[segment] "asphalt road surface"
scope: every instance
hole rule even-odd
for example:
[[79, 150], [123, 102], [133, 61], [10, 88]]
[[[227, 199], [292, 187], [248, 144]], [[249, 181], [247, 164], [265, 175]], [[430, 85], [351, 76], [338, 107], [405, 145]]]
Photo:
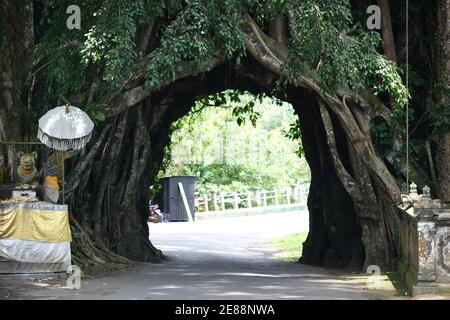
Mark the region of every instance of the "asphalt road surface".
[[308, 216], [306, 211], [271, 214], [256, 216], [208, 220], [192, 222], [150, 224], [150, 237], [154, 245], [162, 250], [169, 259], [159, 264], [142, 264], [125, 271], [119, 271], [100, 277], [82, 279], [80, 290], [71, 290], [64, 287], [49, 285], [44, 277], [38, 280], [33, 276], [10, 276], [0, 275], [0, 299], [175, 299], [358, 299], [387, 298], [364, 288], [365, 282], [349, 281], [330, 271], [281, 260], [276, 256], [280, 249], [268, 243], [268, 239], [308, 229]]

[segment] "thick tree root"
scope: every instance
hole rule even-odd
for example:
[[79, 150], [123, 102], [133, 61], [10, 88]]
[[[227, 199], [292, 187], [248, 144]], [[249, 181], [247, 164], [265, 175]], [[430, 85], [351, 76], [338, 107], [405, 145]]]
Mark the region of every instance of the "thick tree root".
[[132, 266], [135, 262], [112, 252], [103, 244], [94, 242], [88, 234], [74, 218], [70, 218], [72, 237], [72, 264], [76, 265], [82, 269], [83, 273], [94, 274], [100, 273], [102, 272], [126, 268]]

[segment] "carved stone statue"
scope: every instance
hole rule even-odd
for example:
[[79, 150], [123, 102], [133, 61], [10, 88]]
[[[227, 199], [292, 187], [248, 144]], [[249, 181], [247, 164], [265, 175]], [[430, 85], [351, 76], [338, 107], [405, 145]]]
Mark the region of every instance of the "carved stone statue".
[[17, 170], [17, 174], [19, 181], [19, 187], [22, 189], [26, 188], [35, 187], [38, 185], [38, 171], [36, 167], [37, 152], [36, 151], [29, 153], [25, 153], [22, 151], [17, 152], [17, 157], [20, 162]]
[[59, 198], [59, 194], [58, 171], [58, 165], [56, 160], [54, 156], [51, 156], [43, 166], [42, 171], [42, 175], [44, 178], [43, 186], [44, 188], [44, 202], [57, 203]]

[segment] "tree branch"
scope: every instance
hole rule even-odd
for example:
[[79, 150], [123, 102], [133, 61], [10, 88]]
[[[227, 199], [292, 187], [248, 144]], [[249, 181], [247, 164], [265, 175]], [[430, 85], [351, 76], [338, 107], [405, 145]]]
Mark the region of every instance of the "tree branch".
[[83, 161], [79, 162], [73, 171], [73, 173], [70, 178], [68, 185], [66, 188], [66, 199], [71, 198], [73, 190], [77, 188], [80, 183], [82, 176], [87, 176], [85, 170], [91, 167], [99, 150], [108, 131], [108, 127], [105, 127], [102, 132], [100, 136], [96, 141], [96, 142], [89, 151], [86, 157], [84, 157]]
[[204, 72], [216, 67], [225, 61], [225, 57], [216, 55], [211, 57], [209, 63], [191, 62], [187, 63], [179, 68], [174, 77], [168, 78], [162, 81], [162, 82], [158, 88], [154, 88], [146, 89], [144, 85], [140, 85], [122, 93], [113, 101], [112, 106], [106, 110], [107, 117], [112, 117], [122, 112], [141, 101], [159, 88], [164, 87], [180, 79]]
[[329, 147], [330, 158], [331, 158], [337, 173], [337, 175], [346, 191], [354, 198], [357, 199], [361, 197], [360, 191], [355, 181], [348, 171], [345, 168], [339, 156], [336, 144], [334, 131], [332, 122], [329, 113], [321, 99], [317, 99], [320, 107], [320, 112], [323, 122], [326, 134], [327, 143]]
[[[394, 178], [384, 164], [370, 147], [367, 138], [360, 129], [354, 117], [351, 112], [342, 102], [337, 95], [332, 95], [322, 90], [312, 72], [307, 70], [307, 76], [301, 76], [296, 80], [296, 85], [314, 91], [330, 108], [335, 113], [343, 128], [349, 141], [354, 144], [356, 150], [361, 156], [370, 173], [385, 187], [389, 196], [393, 199], [395, 194], [399, 194], [399, 189]], [[241, 24], [245, 37], [245, 43], [247, 48], [254, 58], [269, 70], [279, 75], [282, 73], [282, 67], [285, 63], [287, 59], [287, 49], [279, 43], [264, 34], [249, 15]], [[366, 100], [366, 105], [371, 105], [371, 102]]]

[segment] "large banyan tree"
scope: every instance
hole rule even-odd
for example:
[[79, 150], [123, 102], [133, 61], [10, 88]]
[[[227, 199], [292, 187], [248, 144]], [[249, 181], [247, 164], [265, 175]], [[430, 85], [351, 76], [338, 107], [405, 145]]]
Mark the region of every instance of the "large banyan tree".
[[[449, 113], [449, 8], [446, 0], [425, 1], [410, 0], [409, 26], [406, 30], [405, 1], [378, 1], [381, 12], [380, 30], [368, 30], [366, 9], [373, 3], [363, 0], [117, 0], [1, 0], [0, 13], [0, 137], [2, 141], [26, 141], [35, 139], [37, 119], [51, 107], [68, 103], [83, 108], [97, 122], [94, 135], [86, 150], [68, 155], [66, 162], [66, 194], [71, 210], [74, 262], [81, 266], [109, 263], [125, 263], [129, 260], [159, 261], [163, 254], [150, 243], [147, 221], [148, 190], [161, 166], [174, 121], [186, 114], [198, 99], [218, 106], [230, 100], [239, 102], [239, 92], [248, 91], [256, 97], [268, 95], [291, 103], [300, 119], [290, 133], [301, 137], [304, 153], [313, 174], [309, 195], [310, 233], [304, 245], [301, 263], [359, 269], [372, 263], [391, 269], [397, 255], [399, 221], [393, 198], [404, 188], [407, 175], [420, 186], [428, 184], [440, 199], [450, 200], [449, 179], [450, 156]], [[240, 117], [253, 116], [251, 102], [236, 112]], [[80, 8], [80, 29], [66, 27], [76, 22], [77, 8], [66, 11], [73, 3]], [[408, 168], [406, 153], [406, 134], [410, 142]], [[405, 128], [407, 112], [409, 116], [409, 131]], [[405, 86], [406, 69], [410, 87]]]

